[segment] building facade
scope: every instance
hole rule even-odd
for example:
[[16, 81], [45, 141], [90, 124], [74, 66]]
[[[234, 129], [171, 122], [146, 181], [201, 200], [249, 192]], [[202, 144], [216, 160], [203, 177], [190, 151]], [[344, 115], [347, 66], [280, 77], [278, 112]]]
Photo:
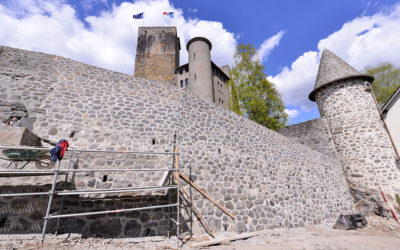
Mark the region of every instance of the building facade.
[[161, 81], [166, 83], [175, 85], [180, 88], [186, 89], [196, 95], [227, 109], [230, 107], [230, 89], [226, 83], [230, 80], [229, 73], [229, 66], [218, 67], [211, 59], [211, 53], [212, 45], [210, 41], [203, 37], [196, 37], [189, 40], [186, 47], [188, 54], [188, 63], [183, 65], [179, 66], [179, 60], [180, 40], [177, 36], [176, 27], [139, 27], [139, 32], [135, 66], [135, 77]]
[[384, 104], [381, 110], [387, 126], [389, 130], [394, 143], [397, 149], [397, 151], [400, 147], [400, 115], [399, 117], [400, 111], [400, 102], [398, 101], [400, 97], [400, 87], [399, 87], [385, 105]]

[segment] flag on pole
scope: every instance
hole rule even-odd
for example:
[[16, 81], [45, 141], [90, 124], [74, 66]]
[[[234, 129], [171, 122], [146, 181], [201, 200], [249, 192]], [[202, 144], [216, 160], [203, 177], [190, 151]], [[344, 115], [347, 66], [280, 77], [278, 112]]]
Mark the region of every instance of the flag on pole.
[[133, 19], [143, 19], [144, 17], [144, 12], [141, 13], [137, 14], [135, 14], [133, 15]]
[[163, 16], [164, 15], [168, 16], [172, 18], [174, 17], [174, 12], [163, 12]]

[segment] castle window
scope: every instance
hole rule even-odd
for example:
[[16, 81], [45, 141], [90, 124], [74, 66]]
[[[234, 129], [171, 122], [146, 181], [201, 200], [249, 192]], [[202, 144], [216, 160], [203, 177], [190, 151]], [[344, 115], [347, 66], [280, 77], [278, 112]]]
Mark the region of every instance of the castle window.
[[222, 106], [224, 103], [224, 101], [222, 99], [221, 102]]
[[188, 78], [186, 78], [185, 81], [186, 89], [188, 86]]
[[180, 83], [180, 87], [183, 88], [183, 80], [181, 80]]
[[194, 77], [196, 81], [196, 73], [194, 76]]
[[195, 60], [195, 53], [193, 54], [194, 58], [193, 60]]

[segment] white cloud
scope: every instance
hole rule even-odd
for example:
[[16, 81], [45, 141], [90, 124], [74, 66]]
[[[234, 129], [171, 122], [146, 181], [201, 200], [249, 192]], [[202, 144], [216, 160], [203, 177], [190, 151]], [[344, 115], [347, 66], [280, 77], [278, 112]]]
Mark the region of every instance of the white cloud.
[[[77, 14], [71, 6], [63, 1], [19, 0], [0, 4], [0, 45], [3, 45], [55, 54], [93, 65], [117, 71], [133, 74], [138, 25], [142, 25], [142, 20], [135, 20], [131, 18], [134, 13], [145, 12], [144, 26], [177, 26], [177, 30], [181, 40], [181, 64], [187, 62], [186, 42], [193, 36], [204, 36], [213, 43], [212, 58], [217, 65], [232, 64], [232, 58], [236, 45], [235, 35], [223, 28], [222, 23], [212, 21], [193, 19], [186, 20], [183, 16], [182, 10], [174, 8], [168, 0], [140, 0], [133, 3], [124, 2], [117, 6], [113, 5], [110, 10], [104, 11], [97, 16], [88, 16], [85, 20], [88, 24], [87, 26], [77, 18]], [[166, 17], [161, 14], [165, 11], [174, 11], [174, 18]]]
[[284, 109], [284, 112], [287, 113], [288, 117], [289, 115], [289, 119], [292, 119], [297, 117], [300, 113], [298, 110], [294, 109]]
[[273, 36], [263, 41], [263, 42], [260, 47], [260, 48], [257, 52], [258, 60], [261, 62], [266, 62], [268, 57], [270, 53], [279, 43], [282, 37], [285, 33], [284, 31], [280, 31], [280, 32]]
[[188, 11], [194, 13], [194, 14], [198, 12], [199, 10], [197, 8], [191, 9], [193, 8], [188, 8]]
[[400, 5], [394, 5], [389, 12], [380, 12], [370, 16], [364, 16], [356, 18], [344, 24], [341, 29], [333, 33], [318, 43], [318, 51], [310, 51], [306, 52], [295, 60], [290, 67], [284, 67], [282, 71], [277, 75], [268, 77], [270, 81], [274, 82], [281, 93], [284, 101], [286, 105], [300, 106], [303, 111], [308, 111], [315, 107], [315, 103], [308, 100], [308, 95], [314, 86], [322, 49], [329, 49], [358, 70], [362, 71], [366, 65], [375, 65], [380, 62], [389, 61], [400, 67]]
[[92, 7], [96, 6], [94, 5], [100, 2], [102, 4], [108, 6], [107, 0], [81, 0], [80, 3], [83, 9], [86, 10], [90, 10], [94, 8]]
[[283, 100], [286, 105], [300, 106], [303, 111], [310, 111], [315, 104], [308, 100], [308, 95], [313, 88], [314, 83], [318, 69], [319, 61], [319, 57], [318, 52], [310, 51], [305, 53], [301, 56], [296, 59], [292, 64], [290, 68], [284, 67], [280, 73], [274, 76], [269, 76], [267, 79], [275, 84], [282, 95]]

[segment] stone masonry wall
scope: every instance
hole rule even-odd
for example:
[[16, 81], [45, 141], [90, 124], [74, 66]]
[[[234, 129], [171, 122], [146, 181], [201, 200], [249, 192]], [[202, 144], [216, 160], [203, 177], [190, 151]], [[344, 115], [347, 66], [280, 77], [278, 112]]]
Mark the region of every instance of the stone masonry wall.
[[337, 158], [335, 149], [329, 129], [327, 121], [324, 117], [319, 118], [304, 122], [282, 128], [278, 132], [283, 135], [288, 137], [321, 153], [331, 157], [335, 159]]
[[400, 193], [399, 170], [395, 164], [396, 156], [387, 133], [384, 128], [375, 103], [366, 82], [354, 79], [341, 81], [322, 89], [316, 93], [316, 98], [320, 112], [327, 120], [330, 128], [334, 144], [337, 150], [338, 159], [343, 163], [345, 174], [351, 188], [364, 190], [367, 189], [374, 189], [378, 194], [379, 190], [378, 181], [376, 177], [375, 171], [379, 179], [379, 182], [383, 189], [394, 201], [395, 193]]
[[175, 83], [176, 79], [174, 74], [175, 68], [179, 66], [179, 50], [180, 46], [175, 27], [139, 27], [138, 36], [138, 41], [136, 53], [134, 76], [138, 78], [142, 78], [155, 80], [172, 84]]
[[[159, 209], [136, 211], [121, 213], [115, 213], [103, 215], [93, 215], [60, 219], [58, 229], [56, 219], [50, 220], [46, 231], [48, 233], [55, 233], [57, 228], [59, 234], [66, 233], [81, 233], [83, 237], [142, 237], [159, 235], [162, 236], [167, 236], [169, 232], [173, 232], [177, 229], [169, 220], [169, 216], [175, 218], [175, 210], [168, 211], [167, 207]], [[26, 198], [3, 198], [0, 202], [0, 233], [4, 234], [21, 233], [41, 233], [48, 200], [48, 196], [33, 196]], [[169, 196], [163, 195], [154, 195], [156, 196], [111, 198], [88, 198], [74, 196], [70, 196], [61, 201], [61, 196], [55, 196], [52, 205], [51, 213], [59, 211], [61, 202], [63, 203], [62, 213], [77, 213], [93, 211], [120, 209], [126, 208], [139, 207], [143, 204], [150, 206], [163, 205], [169, 204]], [[41, 186], [2, 186], [0, 189], [1, 193], [20, 192], [41, 192], [50, 190], [52, 185], [45, 185]], [[60, 189], [64, 183], [60, 181], [57, 189]]]
[[[354, 213], [352, 200], [339, 162], [290, 139], [198, 97], [189, 92], [148, 80], [134, 78], [125, 74], [113, 72], [76, 62], [65, 58], [3, 47], [0, 59], [0, 88], [5, 89], [7, 100], [17, 95], [27, 108], [33, 106], [41, 110], [28, 116], [35, 116], [33, 131], [40, 136], [55, 141], [62, 138], [68, 138], [72, 148], [83, 148], [146, 151], [172, 151], [172, 134], [177, 130], [179, 138], [180, 165], [187, 176], [191, 167], [194, 181], [222, 205], [235, 214], [236, 219], [232, 220], [194, 190], [193, 201], [214, 231], [231, 231], [244, 232], [279, 227], [296, 227], [323, 222], [334, 222], [339, 214]], [[158, 168], [171, 166], [171, 158], [137, 158], [131, 161], [126, 159], [95, 160], [89, 157], [86, 161], [79, 161], [79, 167], [115, 167], [123, 164], [134, 167]], [[118, 182], [115, 177], [110, 180], [112, 186], [117, 181], [121, 187], [137, 184], [149, 186], [159, 181], [160, 176], [136, 176], [133, 172], [126, 182]], [[37, 87], [28, 92], [23, 87], [13, 88], [30, 84], [29, 78], [13, 78], [8, 72], [23, 73], [34, 76], [48, 75], [42, 86], [38, 80]], [[78, 175], [74, 182], [85, 188], [102, 183], [102, 172], [97, 176]], [[39, 103], [31, 98], [36, 93], [44, 93], [45, 97]], [[34, 181], [30, 180], [25, 185], [39, 185]], [[40, 67], [42, 60], [48, 67]]]

